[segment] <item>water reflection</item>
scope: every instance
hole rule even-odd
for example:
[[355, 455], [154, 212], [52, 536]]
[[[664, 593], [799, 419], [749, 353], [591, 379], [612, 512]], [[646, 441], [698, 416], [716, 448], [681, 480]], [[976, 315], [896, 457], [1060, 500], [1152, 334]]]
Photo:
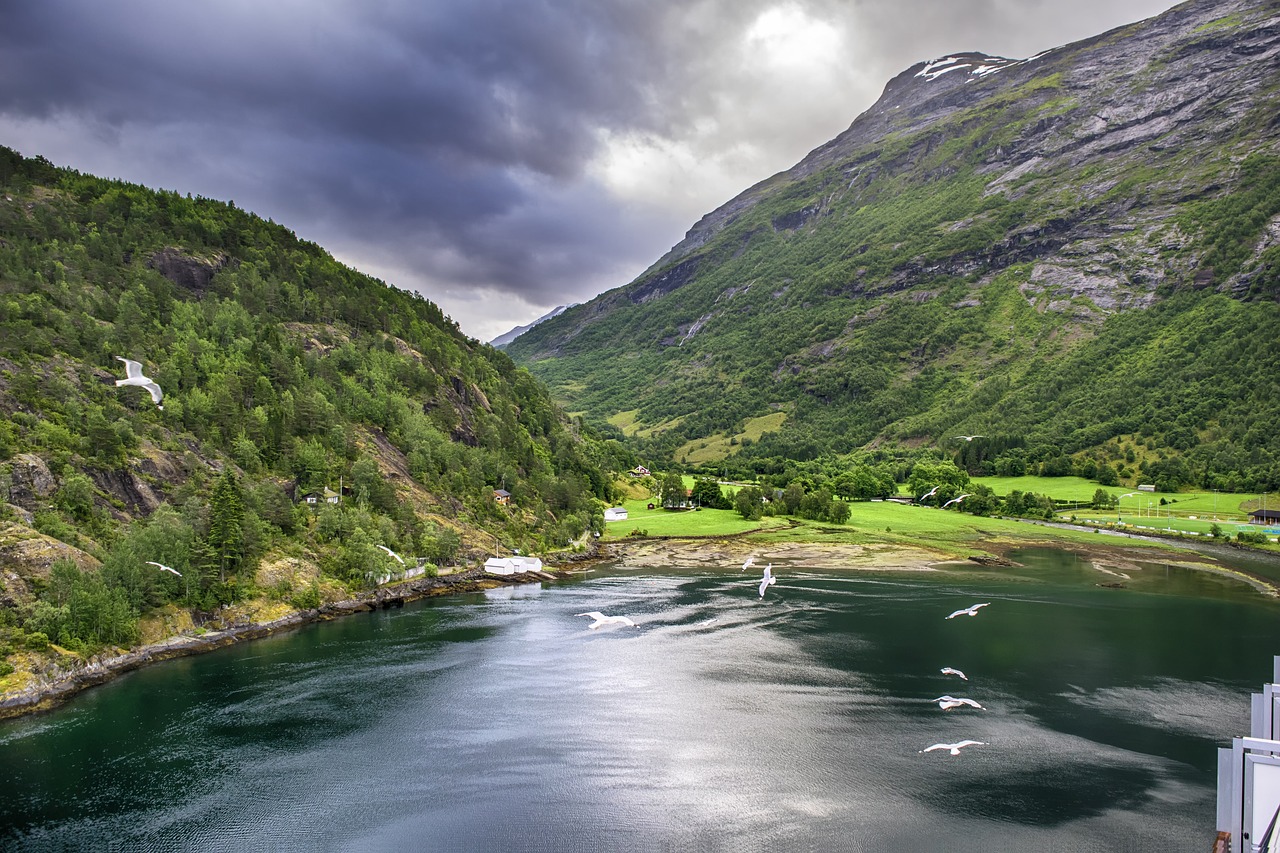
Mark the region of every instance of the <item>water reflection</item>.
[[[0, 839], [7, 850], [98, 849], [109, 844], [154, 849], [766, 849], [1099, 849], [1203, 850], [1213, 822], [1213, 748], [1244, 728], [1249, 692], [1269, 669], [1280, 611], [1247, 587], [1178, 568], [1139, 566], [1132, 587], [1103, 588], [1095, 566], [1060, 551], [1020, 554], [1024, 567], [1000, 571], [968, 567], [934, 578], [812, 572], [790, 566], [762, 602], [754, 580], [735, 573], [597, 574], [569, 585], [517, 587], [360, 616], [137, 672], [87, 695], [56, 714], [0, 726]], [[637, 625], [590, 630], [576, 612], [625, 613]], [[933, 700], [945, 692], [973, 697], [988, 710], [941, 711]], [[920, 748], [963, 738], [985, 742], [954, 757]], [[993, 602], [975, 617], [946, 621], [946, 613], [980, 600]], [[940, 673], [949, 664], [967, 672], [968, 683]]]

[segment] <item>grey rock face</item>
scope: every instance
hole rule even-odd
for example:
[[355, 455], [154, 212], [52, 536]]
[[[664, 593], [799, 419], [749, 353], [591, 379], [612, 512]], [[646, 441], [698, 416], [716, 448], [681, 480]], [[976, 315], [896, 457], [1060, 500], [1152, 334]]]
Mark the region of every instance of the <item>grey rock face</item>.
[[[991, 175], [985, 193], [1040, 200], [1069, 186], [1058, 210], [1008, 232], [983, 252], [922, 267], [908, 260], [895, 276], [895, 287], [923, 272], [962, 274], [1029, 261], [1040, 264], [1041, 279], [1028, 290], [1037, 292], [1046, 277], [1077, 282], [1067, 290], [1091, 300], [1101, 313], [1150, 304], [1156, 287], [1174, 276], [1198, 287], [1195, 268], [1170, 268], [1157, 260], [1147, 237], [1176, 214], [1180, 203], [1229, 193], [1219, 170], [1196, 168], [1196, 152], [1241, 150], [1226, 156], [1240, 159], [1251, 150], [1280, 148], [1280, 124], [1258, 116], [1274, 116], [1273, 92], [1280, 51], [1280, 9], [1259, 0], [1193, 0], [1157, 17], [1022, 61], [965, 52], [912, 66], [888, 82], [880, 99], [837, 138], [813, 151], [796, 166], [751, 188], [701, 219], [681, 242], [631, 286], [646, 294], [670, 291], [672, 263], [692, 261], [719, 232], [769, 195], [835, 165], [847, 176], [845, 204], [858, 205], [857, 193], [885, 174], [916, 175], [929, 154], [954, 136], [990, 122], [989, 133], [1010, 137], [986, 148], [976, 173]], [[1124, 268], [1142, 268], [1142, 275], [1098, 275], [1082, 249], [1103, 239]], [[800, 229], [821, 218], [822, 210], [802, 203], [793, 212], [774, 219], [775, 229]], [[1151, 175], [1150, 180], [1121, 193], [1127, 174]], [[1246, 292], [1250, 280], [1236, 276], [1223, 289]], [[887, 155], [888, 140], [913, 142], [899, 154]], [[1243, 142], [1242, 123], [1251, 122], [1249, 139]], [[1264, 239], [1257, 253], [1273, 243]]]
[[33, 454], [19, 454], [10, 461], [10, 502], [29, 510], [34, 510], [37, 501], [50, 497], [58, 487], [57, 481], [42, 458]]

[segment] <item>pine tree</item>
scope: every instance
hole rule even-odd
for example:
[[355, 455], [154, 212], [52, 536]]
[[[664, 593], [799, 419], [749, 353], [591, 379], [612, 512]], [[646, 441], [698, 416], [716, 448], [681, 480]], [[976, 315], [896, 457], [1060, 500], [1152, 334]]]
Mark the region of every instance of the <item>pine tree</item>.
[[236, 572], [244, 555], [244, 533], [243, 526], [245, 513], [243, 493], [232, 472], [227, 469], [216, 482], [210, 501], [210, 518], [208, 543], [217, 558], [220, 582], [225, 582], [228, 571]]

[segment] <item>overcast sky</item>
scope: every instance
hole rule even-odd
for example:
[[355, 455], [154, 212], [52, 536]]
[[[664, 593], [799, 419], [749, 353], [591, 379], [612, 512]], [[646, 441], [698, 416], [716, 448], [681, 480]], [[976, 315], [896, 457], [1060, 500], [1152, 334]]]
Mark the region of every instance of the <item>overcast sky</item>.
[[674, 245], [696, 220], [757, 181], [788, 167], [843, 130], [878, 97], [887, 80], [915, 62], [969, 49], [1019, 59], [1162, 12], [1172, 0], [634, 0], [220, 0], [197, 5], [161, 0], [0, 0], [0, 144], [89, 173], [225, 200], [281, 223], [358, 269], [437, 302], [470, 335], [486, 341], [551, 309], [626, 283]]

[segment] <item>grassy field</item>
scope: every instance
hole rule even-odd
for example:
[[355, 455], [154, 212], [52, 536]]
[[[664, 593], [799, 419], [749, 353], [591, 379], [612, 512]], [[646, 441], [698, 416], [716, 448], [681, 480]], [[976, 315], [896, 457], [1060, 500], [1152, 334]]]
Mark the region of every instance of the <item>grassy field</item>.
[[[602, 541], [624, 541], [633, 530], [644, 530], [648, 536], [691, 537], [721, 536], [750, 533], [752, 543], [807, 542], [818, 544], [860, 544], [887, 543], [944, 552], [963, 557], [989, 553], [984, 546], [991, 542], [1047, 541], [1082, 544], [1115, 544], [1095, 532], [1053, 528], [997, 518], [986, 518], [921, 506], [907, 506], [892, 502], [860, 502], [851, 504], [852, 515], [848, 523], [840, 525], [767, 517], [759, 522], [748, 522], [731, 510], [710, 510], [675, 512], [646, 508], [647, 501], [626, 501], [628, 520], [607, 523]], [[1125, 544], [1140, 547], [1149, 543], [1126, 539]]]
[[[614, 541], [625, 538], [634, 530], [642, 530], [649, 536], [718, 536], [739, 534], [771, 527], [785, 526], [789, 521], [779, 518], [766, 518], [757, 522], [745, 520], [736, 511], [708, 509], [681, 511], [665, 511], [655, 499], [628, 500], [622, 504], [628, 511], [628, 518], [624, 520], [607, 522], [601, 541]], [[651, 502], [655, 503], [655, 509], [649, 510], [646, 505]]]
[[[1198, 515], [1212, 518], [1215, 514], [1220, 520], [1246, 520], [1248, 509], [1259, 503], [1260, 495], [1243, 493], [1185, 492], [1138, 492], [1132, 487], [1103, 487], [1094, 481], [1078, 477], [1050, 477], [1025, 476], [1021, 477], [973, 477], [970, 482], [986, 485], [998, 495], [1003, 496], [1014, 490], [1047, 495], [1059, 501], [1078, 501], [1083, 504], [1091, 501], [1096, 490], [1101, 488], [1115, 496], [1130, 495], [1120, 500], [1120, 507], [1127, 514], [1143, 514], [1172, 511], [1175, 516]], [[1280, 498], [1276, 498], [1276, 505], [1280, 507]], [[1167, 502], [1160, 506], [1161, 498]]]
[[734, 441], [741, 442], [744, 438], [755, 442], [766, 432], [779, 430], [787, 417], [786, 412], [775, 412], [768, 415], [753, 418], [746, 421], [742, 432], [732, 436], [724, 435], [715, 435], [693, 440], [674, 451], [675, 458], [694, 464], [701, 464], [723, 460], [735, 451]]
[[[768, 517], [759, 522], [745, 521], [733, 510], [670, 511], [646, 508], [655, 498], [643, 497], [625, 501], [629, 519], [607, 523], [603, 541], [623, 540], [635, 529], [652, 536], [701, 537], [751, 533], [762, 541], [805, 541], [860, 544], [874, 542], [970, 550], [983, 541], [1024, 538], [1029, 536], [1093, 542], [1097, 533], [1054, 530], [1052, 534], [1018, 521], [978, 517], [958, 512], [944, 512], [928, 507], [905, 506], [892, 502], [851, 502], [851, 518], [844, 526]], [[1047, 478], [1041, 477], [995, 478], [972, 478], [988, 485], [1001, 496], [1015, 489], [1081, 502], [1082, 507], [1063, 509], [1058, 520], [1109, 526], [1118, 522], [1138, 533], [1177, 533], [1208, 537], [1214, 524], [1230, 539], [1239, 531], [1260, 532], [1264, 528], [1248, 524], [1242, 505], [1257, 505], [1259, 495], [1227, 493], [1132, 493], [1121, 487], [1107, 487], [1107, 491], [1122, 497], [1118, 510], [1097, 510], [1086, 506], [1099, 484], [1076, 477]], [[694, 486], [694, 477], [684, 475], [686, 489]], [[1267, 506], [1280, 506], [1280, 497], [1272, 497]], [[1274, 542], [1280, 534], [1268, 532]], [[737, 489], [723, 487], [727, 495]]]

